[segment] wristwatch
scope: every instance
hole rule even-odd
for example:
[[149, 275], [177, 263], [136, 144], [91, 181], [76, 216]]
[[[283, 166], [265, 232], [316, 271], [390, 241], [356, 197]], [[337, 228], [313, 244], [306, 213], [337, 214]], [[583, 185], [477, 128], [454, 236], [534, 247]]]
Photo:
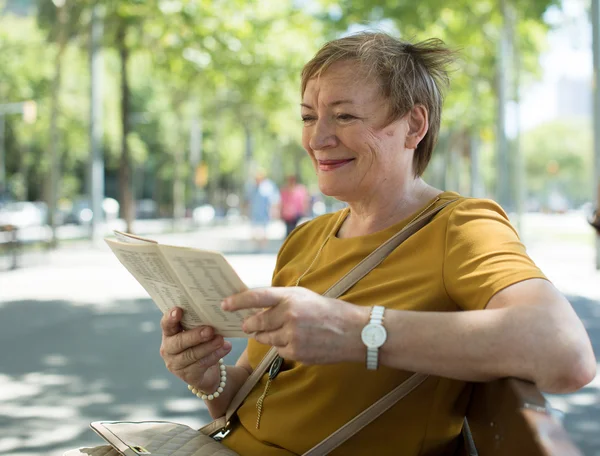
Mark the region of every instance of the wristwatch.
[[382, 306], [373, 306], [370, 316], [370, 321], [363, 329], [361, 333], [362, 342], [366, 345], [367, 349], [366, 366], [368, 370], [376, 370], [378, 367], [378, 353], [379, 349], [385, 342], [387, 338], [387, 332], [383, 324], [384, 314], [385, 308]]

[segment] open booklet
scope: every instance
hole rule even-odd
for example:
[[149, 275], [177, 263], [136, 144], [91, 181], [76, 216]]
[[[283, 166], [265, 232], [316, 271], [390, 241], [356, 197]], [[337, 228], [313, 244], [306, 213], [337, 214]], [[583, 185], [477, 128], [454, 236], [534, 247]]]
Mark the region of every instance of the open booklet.
[[147, 291], [164, 315], [174, 307], [181, 307], [184, 311], [182, 326], [187, 329], [203, 325], [213, 326], [217, 333], [225, 337], [250, 337], [241, 330], [243, 319], [255, 312], [251, 310], [226, 312], [221, 309], [220, 304], [223, 298], [248, 289], [221, 253], [193, 248], [159, 244], [155, 241], [130, 234], [115, 231], [115, 239], [105, 238], [106, 242], [120, 261]]

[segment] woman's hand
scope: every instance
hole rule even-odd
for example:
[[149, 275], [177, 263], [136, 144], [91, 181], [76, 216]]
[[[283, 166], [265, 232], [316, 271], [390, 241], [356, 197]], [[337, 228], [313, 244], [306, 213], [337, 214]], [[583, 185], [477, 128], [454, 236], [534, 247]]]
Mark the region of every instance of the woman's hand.
[[220, 377], [218, 361], [230, 352], [232, 347], [231, 343], [224, 340], [222, 336], [215, 335], [212, 327], [204, 326], [184, 331], [180, 324], [183, 313], [181, 308], [175, 308], [161, 318], [162, 338], [160, 354], [164, 361], [168, 370], [185, 382], [202, 390], [210, 392], [216, 390]]
[[307, 289], [299, 287], [281, 287], [249, 290], [227, 298], [222, 302], [222, 308], [227, 311], [252, 308], [259, 310], [256, 314], [246, 319], [243, 326], [245, 332], [253, 335], [258, 342], [276, 347], [282, 357], [308, 364], [323, 364], [356, 361], [363, 362], [367, 350], [360, 340], [360, 332], [369, 319], [369, 309], [349, 304], [343, 301], [324, 297]]

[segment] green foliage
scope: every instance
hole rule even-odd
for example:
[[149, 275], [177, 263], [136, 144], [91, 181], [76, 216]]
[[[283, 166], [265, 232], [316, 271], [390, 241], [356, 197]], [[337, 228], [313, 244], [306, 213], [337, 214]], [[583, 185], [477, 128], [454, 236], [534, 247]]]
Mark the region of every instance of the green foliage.
[[48, 169], [48, 164], [45, 160], [44, 154], [47, 141], [46, 133], [49, 120], [47, 114], [47, 101], [52, 73], [51, 57], [54, 49], [47, 49], [44, 36], [37, 27], [34, 18], [20, 17], [5, 13], [0, 19], [0, 103], [18, 103], [27, 100], [37, 100], [39, 121], [32, 125], [25, 124], [20, 114], [5, 115], [6, 131], [5, 154], [9, 183], [18, 183], [14, 193], [38, 199], [42, 197], [42, 188], [34, 188], [30, 194], [27, 189], [29, 183], [40, 182], [43, 175]]
[[[62, 176], [61, 197], [72, 198], [85, 192], [89, 150], [89, 43], [91, 10], [96, 3], [102, 5], [104, 21], [102, 86], [104, 115], [104, 151], [108, 196], [117, 197], [116, 186], [122, 145], [120, 52], [124, 47], [129, 54], [128, 83], [130, 89], [128, 137], [136, 198], [156, 198], [164, 208], [171, 204], [176, 158], [182, 154], [188, 164], [192, 114], [198, 112], [203, 128], [202, 158], [209, 170], [209, 183], [203, 194], [214, 202], [219, 185], [241, 195], [252, 162], [267, 169], [280, 182], [286, 174], [299, 173], [306, 184], [314, 184], [314, 172], [300, 144], [299, 85], [301, 68], [325, 40], [339, 35], [357, 24], [375, 24], [393, 30], [405, 38], [422, 39], [437, 35], [461, 53], [452, 75], [452, 85], [446, 99], [442, 133], [448, 137], [470, 128], [489, 141], [493, 134], [495, 97], [496, 51], [501, 21], [496, 0], [469, 1], [465, 0], [381, 1], [325, 0], [306, 2], [267, 0], [252, 2], [241, 0], [65, 0], [67, 46], [64, 56], [58, 125]], [[17, 188], [29, 187], [29, 198], [43, 198], [43, 176], [48, 174], [49, 104], [58, 32], [57, 8], [51, 0], [38, 0], [35, 17], [22, 17], [6, 14], [0, 19], [0, 102], [38, 100], [38, 121], [32, 125], [25, 125], [18, 116], [7, 116], [7, 170]], [[518, 15], [516, 30], [526, 82], [536, 77], [538, 53], [544, 42], [546, 29], [540, 14], [556, 0], [512, 0]], [[188, 183], [194, 171], [186, 164], [178, 175]], [[247, 157], [246, 130], [252, 132], [252, 157]], [[187, 202], [194, 192], [187, 189]]]
[[526, 167], [528, 194], [538, 196], [544, 204], [551, 192], [558, 192], [565, 196], [574, 205], [579, 205], [590, 199], [592, 192], [592, 158], [593, 154], [592, 133], [590, 126], [587, 122], [580, 119], [569, 119], [571, 120], [549, 122], [525, 133], [522, 138], [522, 146]]
[[[483, 0], [475, 2], [468, 0], [456, 0], [450, 3], [442, 0], [432, 0], [417, 2], [407, 0], [365, 1], [344, 0], [339, 3], [342, 15], [328, 18], [340, 32], [353, 24], [360, 23], [376, 27], [385, 26], [391, 20], [400, 36], [410, 40], [418, 40], [434, 37], [444, 40], [448, 46], [456, 50], [459, 58], [452, 74], [452, 85], [446, 101], [445, 127], [452, 129], [468, 125], [482, 130], [494, 123], [495, 83], [498, 45], [502, 23], [502, 17], [497, 0]], [[537, 57], [545, 35], [546, 27], [542, 20], [542, 15], [549, 6], [559, 4], [559, 0], [506, 0], [516, 13], [515, 41], [523, 61], [523, 69], [527, 75], [538, 71]]]

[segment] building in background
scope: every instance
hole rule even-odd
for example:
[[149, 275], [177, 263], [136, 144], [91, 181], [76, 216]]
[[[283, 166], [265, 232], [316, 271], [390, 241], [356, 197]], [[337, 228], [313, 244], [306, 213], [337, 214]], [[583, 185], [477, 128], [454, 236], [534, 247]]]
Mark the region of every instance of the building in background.
[[588, 10], [590, 2], [581, 0], [563, 0], [562, 9], [551, 7], [544, 18], [554, 27], [549, 33], [547, 51], [541, 55], [542, 79], [529, 86], [522, 87], [521, 120], [521, 130], [525, 131], [546, 122], [567, 117], [582, 117], [589, 118], [590, 128], [592, 115], [592, 77], [593, 73], [592, 50], [592, 28]]

